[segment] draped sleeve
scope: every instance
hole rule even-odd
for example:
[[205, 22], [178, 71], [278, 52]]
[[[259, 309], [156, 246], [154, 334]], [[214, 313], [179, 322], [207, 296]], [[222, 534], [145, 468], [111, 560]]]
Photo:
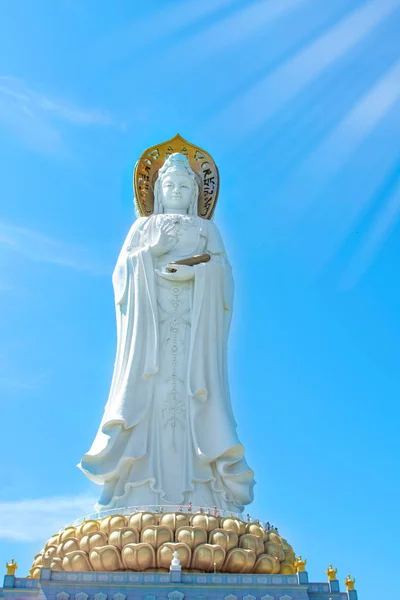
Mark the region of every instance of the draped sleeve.
[[112, 279], [114, 290], [115, 302], [117, 305], [123, 303], [126, 298], [128, 278], [128, 262], [129, 254], [135, 249], [139, 249], [141, 244], [141, 232], [147, 220], [145, 217], [139, 217], [133, 224], [126, 238], [117, 261], [112, 277]]

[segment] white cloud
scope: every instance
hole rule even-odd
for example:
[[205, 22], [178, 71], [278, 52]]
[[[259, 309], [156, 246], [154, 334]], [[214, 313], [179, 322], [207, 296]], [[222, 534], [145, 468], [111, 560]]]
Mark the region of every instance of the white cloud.
[[113, 120], [109, 114], [102, 110], [79, 107], [67, 101], [55, 98], [32, 89], [21, 80], [11, 76], [0, 75], [0, 125], [9, 130], [27, 144], [33, 147], [46, 151], [58, 149], [62, 146], [60, 129], [63, 124], [78, 126], [109, 126], [114, 124]]
[[36, 542], [43, 543], [56, 532], [67, 524], [76, 519], [94, 512], [95, 499], [85, 496], [75, 497], [53, 497], [18, 501], [14, 502], [0, 502], [0, 539], [21, 542]]
[[63, 243], [55, 239], [41, 234], [41, 233], [31, 229], [14, 225], [9, 223], [0, 221], [0, 246], [7, 248], [9, 252], [17, 253], [29, 260], [53, 264], [81, 271], [86, 271], [100, 275], [110, 271], [98, 257], [99, 252], [90, 247], [84, 245]]
[[0, 94], [4, 99], [7, 98], [22, 112], [32, 115], [36, 112], [47, 113], [67, 122], [79, 125], [108, 125], [113, 124], [113, 120], [106, 112], [96, 109], [84, 109], [62, 100], [57, 100], [48, 96], [41, 94], [26, 86], [24, 82], [17, 78], [9, 76], [0, 76]]

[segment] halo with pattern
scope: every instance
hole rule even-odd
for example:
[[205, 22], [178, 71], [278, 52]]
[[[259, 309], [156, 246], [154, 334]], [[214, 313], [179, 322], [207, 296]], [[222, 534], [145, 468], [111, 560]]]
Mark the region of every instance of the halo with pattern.
[[146, 149], [142, 154], [135, 166], [133, 176], [135, 199], [138, 211], [141, 216], [150, 216], [154, 209], [154, 186], [159, 170], [169, 156], [176, 152], [186, 155], [190, 165], [197, 177], [199, 185], [198, 215], [205, 219], [211, 219], [214, 212], [217, 201], [219, 189], [219, 176], [218, 169], [211, 155], [197, 146], [189, 143], [178, 134], [171, 139]]

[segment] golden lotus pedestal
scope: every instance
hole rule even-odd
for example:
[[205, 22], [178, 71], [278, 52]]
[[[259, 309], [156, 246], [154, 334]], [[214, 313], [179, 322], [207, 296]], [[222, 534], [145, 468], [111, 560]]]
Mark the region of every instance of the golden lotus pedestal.
[[53, 571], [81, 572], [92, 571], [112, 572], [123, 571], [168, 571], [175, 551], [178, 555], [183, 572], [207, 573], [218, 572], [237, 574], [296, 574], [295, 555], [291, 546], [276, 530], [264, 527], [258, 522], [247, 522], [235, 517], [220, 517], [212, 514], [175, 512], [164, 513], [144, 512], [134, 512], [130, 514], [114, 514], [101, 518], [83, 520], [78, 526], [68, 526], [50, 538], [41, 552], [35, 557], [30, 574], [32, 578], [40, 578], [41, 568], [49, 568]]

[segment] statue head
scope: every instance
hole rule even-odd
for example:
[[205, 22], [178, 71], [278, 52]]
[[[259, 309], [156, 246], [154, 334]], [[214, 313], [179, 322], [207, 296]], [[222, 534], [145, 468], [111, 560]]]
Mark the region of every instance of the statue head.
[[180, 212], [184, 211], [188, 214], [197, 214], [197, 209], [199, 188], [195, 173], [191, 168], [188, 160], [185, 155], [178, 153], [174, 153], [167, 158], [163, 165], [159, 170], [154, 191], [154, 213], [162, 213], [167, 210]]

